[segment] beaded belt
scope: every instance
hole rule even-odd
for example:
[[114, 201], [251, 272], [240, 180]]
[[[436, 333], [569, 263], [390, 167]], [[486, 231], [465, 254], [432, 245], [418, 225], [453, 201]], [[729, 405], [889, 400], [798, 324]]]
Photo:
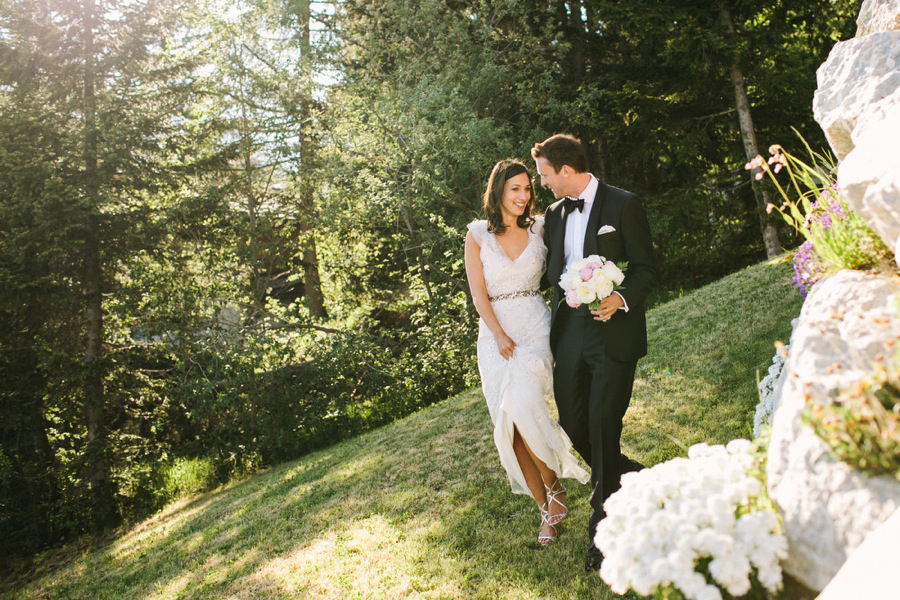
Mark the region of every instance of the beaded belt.
[[534, 296], [540, 294], [539, 290], [524, 290], [510, 293], [497, 295], [498, 296], [489, 297], [489, 301], [493, 302], [501, 300], [505, 300], [522, 297]]

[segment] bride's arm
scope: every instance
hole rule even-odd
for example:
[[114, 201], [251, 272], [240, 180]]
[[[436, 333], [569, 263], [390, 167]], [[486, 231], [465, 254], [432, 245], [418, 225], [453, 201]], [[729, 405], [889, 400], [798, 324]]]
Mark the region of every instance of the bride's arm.
[[498, 347], [500, 353], [506, 360], [511, 357], [515, 348], [515, 343], [504, 331], [496, 317], [490, 302], [485, 283], [482, 263], [480, 257], [480, 247], [470, 230], [467, 234], [465, 244], [465, 264], [467, 277], [471, 295], [476, 310], [491, 332]]

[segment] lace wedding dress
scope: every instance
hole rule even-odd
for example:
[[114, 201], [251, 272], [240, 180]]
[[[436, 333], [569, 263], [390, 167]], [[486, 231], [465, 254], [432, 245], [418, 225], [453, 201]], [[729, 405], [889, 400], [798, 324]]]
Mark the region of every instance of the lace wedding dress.
[[529, 234], [528, 244], [520, 256], [513, 261], [507, 256], [483, 220], [470, 223], [468, 227], [479, 246], [486, 286], [495, 315], [506, 333], [517, 345], [509, 361], [502, 357], [491, 333], [481, 319], [477, 344], [477, 359], [484, 393], [494, 428], [494, 440], [514, 493], [531, 495], [513, 449], [514, 426], [533, 453], [557, 473], [560, 478], [573, 478], [584, 484], [591, 478], [571, 453], [571, 441], [550, 413], [548, 406], [553, 400], [552, 357], [549, 342], [550, 312], [543, 298], [538, 292], [547, 254], [542, 237], [543, 217], [538, 216]]

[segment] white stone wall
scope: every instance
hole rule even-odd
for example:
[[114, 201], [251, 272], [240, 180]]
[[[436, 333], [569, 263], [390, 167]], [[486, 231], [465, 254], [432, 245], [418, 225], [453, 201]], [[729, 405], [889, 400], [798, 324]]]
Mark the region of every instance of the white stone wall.
[[783, 568], [813, 590], [821, 590], [838, 571], [851, 551], [900, 506], [900, 482], [891, 476], [870, 477], [833, 458], [828, 447], [799, 416], [807, 402], [827, 402], [832, 391], [870, 377], [876, 362], [892, 357], [891, 345], [900, 338], [900, 320], [897, 315], [900, 287], [899, 277], [868, 274], [857, 271], [842, 271], [817, 283], [808, 296], [791, 339], [789, 355], [785, 365], [785, 379], [778, 408], [774, 415], [768, 456], [767, 481], [770, 493], [782, 514], [790, 553]]
[[856, 38], [835, 44], [826, 62], [817, 70], [818, 87], [813, 102], [814, 116], [823, 129], [835, 155], [840, 161], [838, 169], [838, 184], [844, 191], [848, 203], [898, 256], [900, 247], [900, 105], [900, 0], [866, 0], [861, 9]]

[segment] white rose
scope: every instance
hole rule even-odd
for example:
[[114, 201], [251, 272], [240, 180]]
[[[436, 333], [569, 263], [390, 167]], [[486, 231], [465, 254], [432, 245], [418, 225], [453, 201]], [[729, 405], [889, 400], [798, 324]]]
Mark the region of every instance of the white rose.
[[565, 291], [573, 290], [581, 280], [577, 270], [569, 269], [560, 277], [560, 285]]
[[576, 299], [580, 304], [588, 304], [596, 300], [596, 294], [592, 286], [587, 282], [581, 282], [574, 287]]
[[615, 263], [608, 261], [603, 265], [602, 270], [607, 277], [617, 285], [621, 285], [624, 280], [624, 274]]
[[605, 275], [601, 269], [595, 269], [593, 275], [590, 281], [596, 294], [597, 298], [602, 299], [608, 297], [612, 292], [614, 288], [613, 282]]

